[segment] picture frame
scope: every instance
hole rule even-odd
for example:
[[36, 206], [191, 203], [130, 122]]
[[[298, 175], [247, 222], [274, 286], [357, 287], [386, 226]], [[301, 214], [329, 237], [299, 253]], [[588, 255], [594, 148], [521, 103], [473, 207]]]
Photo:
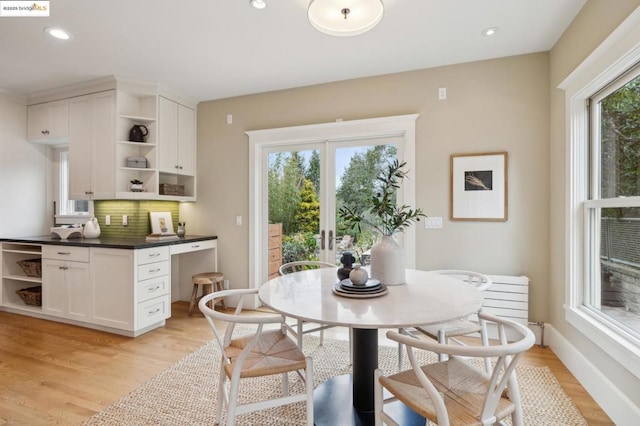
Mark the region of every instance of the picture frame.
[[175, 235], [173, 224], [171, 212], [150, 212], [151, 233], [155, 235]]
[[488, 153], [452, 154], [450, 158], [450, 221], [508, 221], [508, 152], [488, 152]]

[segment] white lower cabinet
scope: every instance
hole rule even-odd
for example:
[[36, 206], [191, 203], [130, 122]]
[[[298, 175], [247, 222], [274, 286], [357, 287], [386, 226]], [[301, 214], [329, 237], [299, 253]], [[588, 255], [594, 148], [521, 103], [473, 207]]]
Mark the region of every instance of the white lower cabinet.
[[89, 248], [79, 247], [44, 246], [42, 250], [42, 279], [43, 283], [42, 292], [42, 312], [48, 315], [80, 321], [90, 321], [92, 317], [91, 300], [93, 291], [90, 279], [89, 258]]
[[92, 323], [103, 326], [130, 331], [134, 331], [134, 288], [133, 284], [134, 268], [133, 260], [134, 256], [133, 250], [102, 248], [91, 248], [92, 281], [94, 289], [92, 303], [94, 315]]
[[[191, 272], [217, 268], [217, 240], [208, 240], [139, 249], [84, 246], [80, 247], [66, 245], [62, 242], [58, 245], [34, 243], [0, 241], [0, 310], [4, 310], [107, 331], [134, 337], [164, 325], [166, 319], [171, 316], [171, 294], [173, 290], [178, 301], [181, 290], [180, 283], [190, 283]], [[36, 303], [27, 304], [19, 295], [20, 290], [42, 286], [41, 306]], [[186, 255], [175, 268], [174, 286], [172, 290], [172, 255]], [[42, 260], [42, 277], [30, 270]]]
[[126, 249], [75, 247], [44, 245], [42, 249], [43, 267], [42, 290], [42, 314], [73, 320], [109, 329], [117, 333], [134, 336], [138, 335], [164, 324], [165, 319], [170, 317], [170, 289], [171, 265], [168, 246], [134, 250]]
[[135, 250], [135, 260], [136, 268], [135, 283], [136, 317], [135, 321], [136, 329], [142, 330], [158, 322], [170, 317], [170, 288], [171, 266], [169, 246], [163, 246], [150, 248]]

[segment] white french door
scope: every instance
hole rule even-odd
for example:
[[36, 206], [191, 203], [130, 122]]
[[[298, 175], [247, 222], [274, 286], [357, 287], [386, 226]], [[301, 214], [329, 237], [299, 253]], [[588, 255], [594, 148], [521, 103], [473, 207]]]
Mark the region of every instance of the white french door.
[[[366, 244], [355, 247], [350, 234], [341, 224], [336, 212], [340, 203], [347, 199], [355, 199], [363, 185], [375, 185], [372, 178], [369, 183], [356, 169], [373, 164], [382, 167], [377, 160], [397, 157], [401, 161], [407, 161], [407, 167], [413, 175], [415, 144], [415, 122], [417, 115], [360, 120], [248, 132], [250, 143], [250, 243], [249, 274], [250, 288], [257, 288], [269, 278], [268, 234], [269, 222], [283, 222], [283, 234], [293, 234], [303, 228], [303, 237], [295, 237], [301, 247], [283, 250], [283, 263], [301, 252], [309, 258], [336, 263], [343, 251], [350, 250], [366, 251]], [[304, 185], [311, 186], [305, 180], [314, 181], [317, 203], [306, 192], [302, 197], [318, 212], [313, 214], [303, 211], [297, 215], [290, 209], [288, 215], [274, 208], [278, 203], [298, 202], [300, 198], [292, 200], [285, 187], [275, 198], [273, 189], [281, 185], [291, 185], [292, 176], [298, 176], [299, 189]], [[405, 253], [407, 257], [407, 268], [415, 264], [415, 236], [411, 230], [404, 235]], [[414, 202], [415, 179], [409, 179], [398, 194], [398, 201], [408, 205]], [[309, 172], [312, 160], [317, 170]], [[310, 218], [315, 214], [317, 218], [314, 223]], [[310, 234], [314, 236], [315, 248], [311, 239]]]
[[[275, 145], [265, 149], [263, 154], [266, 158], [267, 168], [263, 175], [261, 191], [267, 194], [267, 223], [281, 226], [284, 243], [280, 254], [281, 263], [305, 260], [317, 260], [338, 264], [343, 252], [353, 252], [359, 262], [375, 241], [371, 230], [357, 231], [347, 228], [337, 215], [338, 210], [343, 204], [364, 205], [374, 191], [376, 178], [384, 168], [398, 157], [402, 139], [398, 137], [384, 137], [353, 140], [328, 140], [320, 143]], [[271, 264], [270, 277], [275, 272]], [[270, 252], [275, 250], [269, 245]]]

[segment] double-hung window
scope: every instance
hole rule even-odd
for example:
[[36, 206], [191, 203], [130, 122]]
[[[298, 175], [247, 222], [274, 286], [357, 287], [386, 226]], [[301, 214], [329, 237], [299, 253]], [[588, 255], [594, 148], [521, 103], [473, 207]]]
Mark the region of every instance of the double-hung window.
[[585, 239], [585, 285], [583, 299], [583, 306], [614, 332], [636, 342], [640, 342], [640, 67], [636, 67], [615, 80], [589, 99], [590, 145], [588, 165], [589, 181], [588, 198], [584, 203]]
[[[640, 35], [633, 30], [638, 24], [628, 24], [615, 32], [560, 85], [566, 95], [568, 148], [567, 153], [566, 256], [566, 320], [596, 345], [627, 368], [636, 378], [640, 376]], [[634, 17], [640, 24], [640, 13]]]

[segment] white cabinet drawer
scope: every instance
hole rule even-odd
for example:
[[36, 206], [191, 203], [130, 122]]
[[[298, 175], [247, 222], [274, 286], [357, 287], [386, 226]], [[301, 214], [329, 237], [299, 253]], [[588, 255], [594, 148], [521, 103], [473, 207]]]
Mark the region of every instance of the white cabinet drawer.
[[170, 250], [172, 255], [185, 253], [194, 251], [210, 249], [217, 248], [217, 240], [206, 240], [204, 241], [200, 241], [176, 244], [170, 246]]
[[156, 262], [138, 266], [138, 281], [148, 280], [149, 279], [169, 274], [170, 270], [170, 265], [169, 261], [165, 261], [161, 262]]
[[42, 257], [46, 259], [63, 260], [82, 262], [89, 262], [89, 247], [83, 247], [59, 246], [51, 245], [42, 245]]
[[136, 329], [140, 329], [165, 320], [169, 315], [170, 304], [169, 295], [166, 295], [143, 302], [142, 302], [137, 305], [136, 325]]
[[144, 249], [140, 249], [136, 251], [137, 257], [137, 265], [142, 265], [154, 262], [164, 261], [169, 259], [169, 246], [162, 246], [160, 247], [155, 247]]
[[155, 279], [151, 279], [139, 282], [136, 287], [136, 293], [137, 297], [136, 299], [139, 303], [150, 299], [168, 294], [170, 285], [169, 281], [169, 277], [166, 275]]

